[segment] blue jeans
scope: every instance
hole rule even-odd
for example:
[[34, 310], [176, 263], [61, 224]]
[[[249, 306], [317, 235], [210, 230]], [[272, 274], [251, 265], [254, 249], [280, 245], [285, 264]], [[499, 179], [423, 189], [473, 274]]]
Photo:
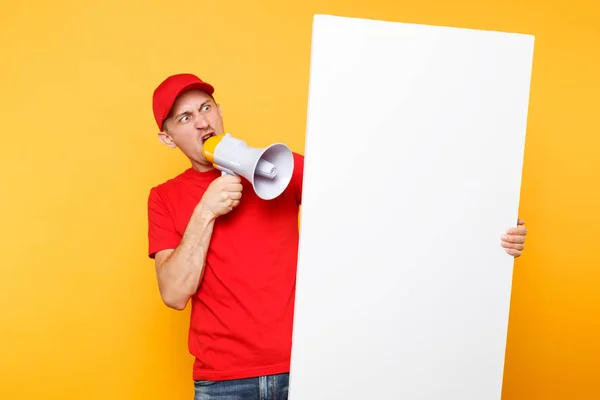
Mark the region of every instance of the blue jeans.
[[234, 380], [214, 381], [194, 381], [195, 393], [194, 400], [287, 400], [288, 396], [289, 373]]

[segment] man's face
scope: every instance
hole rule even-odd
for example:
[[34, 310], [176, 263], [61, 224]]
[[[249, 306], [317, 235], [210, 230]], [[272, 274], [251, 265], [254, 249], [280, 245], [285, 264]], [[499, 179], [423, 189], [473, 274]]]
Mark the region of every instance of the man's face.
[[159, 138], [163, 143], [172, 148], [178, 147], [190, 160], [195, 168], [201, 171], [206, 171], [213, 168], [212, 164], [203, 156], [203, 144], [210, 136], [224, 134], [222, 113], [220, 108], [209, 94], [196, 90], [192, 90], [184, 93], [178, 97], [173, 106], [170, 114], [163, 126], [163, 131], [159, 133]]

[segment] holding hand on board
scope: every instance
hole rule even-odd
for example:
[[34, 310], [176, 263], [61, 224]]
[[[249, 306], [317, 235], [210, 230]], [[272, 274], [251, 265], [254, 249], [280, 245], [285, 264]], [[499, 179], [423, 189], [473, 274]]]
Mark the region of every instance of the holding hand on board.
[[501, 244], [502, 246], [508, 254], [514, 256], [512, 257], [517, 257], [521, 256], [524, 249], [524, 245], [526, 237], [528, 231], [523, 220], [519, 219], [518, 223], [516, 228], [511, 228], [507, 229], [506, 233], [501, 237]]

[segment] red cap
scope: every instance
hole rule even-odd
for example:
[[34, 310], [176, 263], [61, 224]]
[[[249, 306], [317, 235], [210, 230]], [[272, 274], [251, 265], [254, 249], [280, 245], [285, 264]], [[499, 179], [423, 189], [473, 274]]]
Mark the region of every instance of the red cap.
[[203, 91], [210, 95], [214, 92], [213, 86], [203, 81], [195, 75], [184, 73], [170, 76], [163, 81], [155, 90], [153, 96], [153, 111], [155, 120], [160, 130], [162, 130], [164, 120], [168, 117], [173, 104], [178, 96], [185, 91], [194, 89], [198, 89]]

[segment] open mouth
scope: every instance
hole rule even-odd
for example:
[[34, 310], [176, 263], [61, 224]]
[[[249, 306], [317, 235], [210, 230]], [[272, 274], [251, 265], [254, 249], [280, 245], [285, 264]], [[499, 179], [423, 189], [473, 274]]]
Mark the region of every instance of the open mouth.
[[214, 134], [216, 133], [211, 132], [206, 134], [201, 137], [201, 143], [203, 144], [210, 138], [217, 135]]

